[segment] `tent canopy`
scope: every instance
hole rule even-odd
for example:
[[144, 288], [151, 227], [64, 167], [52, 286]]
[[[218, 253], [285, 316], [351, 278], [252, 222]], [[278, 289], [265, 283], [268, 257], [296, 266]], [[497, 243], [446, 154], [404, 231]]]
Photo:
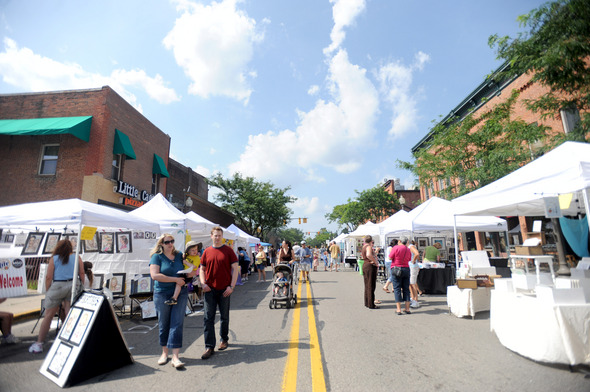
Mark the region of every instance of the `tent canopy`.
[[367, 235], [375, 236], [375, 237], [379, 236], [380, 232], [380, 226], [372, 222], [368, 222], [366, 223], [358, 226], [357, 229], [350, 233], [346, 235], [346, 238], [353, 237], [363, 237]]
[[239, 240], [242, 240], [239, 242], [246, 242], [246, 247], [250, 243], [260, 243], [260, 239], [256, 237], [250, 235], [233, 224], [232, 224], [226, 229], [237, 234]]
[[417, 233], [443, 231], [454, 231], [455, 223], [458, 231], [506, 231], [507, 227], [507, 222], [503, 219], [487, 216], [483, 217], [461, 216], [454, 217], [453, 205], [452, 202], [435, 197], [433, 197], [411, 211], [405, 216], [403, 216], [393, 223], [387, 226], [383, 234], [386, 236], [393, 233], [408, 232]]
[[[453, 200], [454, 209], [456, 214], [467, 215], [483, 215], [506, 216], [512, 215], [527, 216], [545, 216], [545, 208], [544, 197], [562, 195], [584, 190], [590, 187], [590, 143], [566, 142], [551, 151], [506, 176], [468, 194]], [[585, 212], [583, 203], [572, 201], [567, 208], [561, 208], [564, 215], [575, 215], [579, 212]]]
[[178, 230], [188, 230], [202, 233], [207, 232], [208, 225], [204, 222], [195, 220], [187, 216], [172, 205], [169, 201], [165, 199], [163, 195], [158, 193], [154, 198], [135, 210], [130, 212], [130, 215], [159, 223], [162, 231], [171, 229]]
[[130, 214], [117, 209], [92, 203], [78, 199], [65, 199], [0, 207], [0, 226], [40, 226], [83, 225], [97, 227], [112, 227], [143, 230], [149, 230], [159, 232], [160, 228], [156, 223]]
[[[216, 224], [197, 214], [193, 210], [185, 214], [191, 220], [199, 222], [202, 222], [207, 226], [206, 233], [203, 234], [208, 237], [210, 236], [210, 232], [213, 227], [220, 226]], [[223, 232], [223, 236], [225, 239], [234, 240], [237, 238], [237, 234], [222, 227]]]

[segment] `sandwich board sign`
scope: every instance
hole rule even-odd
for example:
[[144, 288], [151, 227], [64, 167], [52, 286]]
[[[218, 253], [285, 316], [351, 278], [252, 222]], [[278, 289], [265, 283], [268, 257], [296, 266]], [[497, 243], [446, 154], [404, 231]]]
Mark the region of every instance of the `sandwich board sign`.
[[41, 367], [40, 372], [61, 387], [69, 386], [107, 372], [135, 362], [127, 346], [115, 314], [104, 294], [96, 292], [85, 291], [77, 299], [71, 307], [66, 319]]

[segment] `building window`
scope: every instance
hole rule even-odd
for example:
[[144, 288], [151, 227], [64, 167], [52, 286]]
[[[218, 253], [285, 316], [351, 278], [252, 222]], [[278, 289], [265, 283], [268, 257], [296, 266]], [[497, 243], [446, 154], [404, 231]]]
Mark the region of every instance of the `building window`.
[[560, 113], [565, 134], [572, 132], [577, 125], [580, 121], [580, 117], [578, 109], [574, 107], [564, 109], [560, 110]]
[[113, 154], [112, 168], [111, 179], [118, 181], [122, 179], [123, 175], [123, 168], [125, 160], [125, 155], [121, 154], [115, 154], [114, 156]]
[[57, 163], [58, 157], [59, 145], [44, 145], [42, 149], [42, 154], [39, 172], [40, 175], [56, 175]]
[[152, 177], [152, 185], [151, 194], [154, 195], [158, 193], [159, 193], [159, 186], [160, 178], [160, 174], [156, 174], [154, 173]]

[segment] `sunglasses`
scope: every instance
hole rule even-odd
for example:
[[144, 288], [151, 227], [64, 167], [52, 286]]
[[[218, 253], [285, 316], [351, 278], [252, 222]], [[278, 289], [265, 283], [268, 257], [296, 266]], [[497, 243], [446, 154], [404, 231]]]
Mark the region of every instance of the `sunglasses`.
[[163, 244], [167, 245], [170, 244], [174, 244], [175, 240], [173, 238], [172, 240], [164, 241], [163, 240]]

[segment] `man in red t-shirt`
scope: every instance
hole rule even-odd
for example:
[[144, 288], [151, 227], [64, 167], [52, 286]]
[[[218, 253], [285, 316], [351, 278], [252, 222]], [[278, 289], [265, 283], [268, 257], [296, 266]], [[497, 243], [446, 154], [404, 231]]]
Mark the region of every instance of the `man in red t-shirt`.
[[219, 307], [220, 317], [220, 336], [221, 340], [218, 350], [224, 350], [228, 347], [230, 296], [234, 290], [240, 269], [237, 256], [231, 248], [223, 244], [223, 232], [221, 227], [214, 227], [211, 231], [211, 237], [213, 245], [207, 248], [202, 255], [199, 275], [204, 295], [204, 335], [206, 350], [202, 355], [201, 359], [207, 359], [213, 355], [216, 342], [214, 327], [216, 311]]

